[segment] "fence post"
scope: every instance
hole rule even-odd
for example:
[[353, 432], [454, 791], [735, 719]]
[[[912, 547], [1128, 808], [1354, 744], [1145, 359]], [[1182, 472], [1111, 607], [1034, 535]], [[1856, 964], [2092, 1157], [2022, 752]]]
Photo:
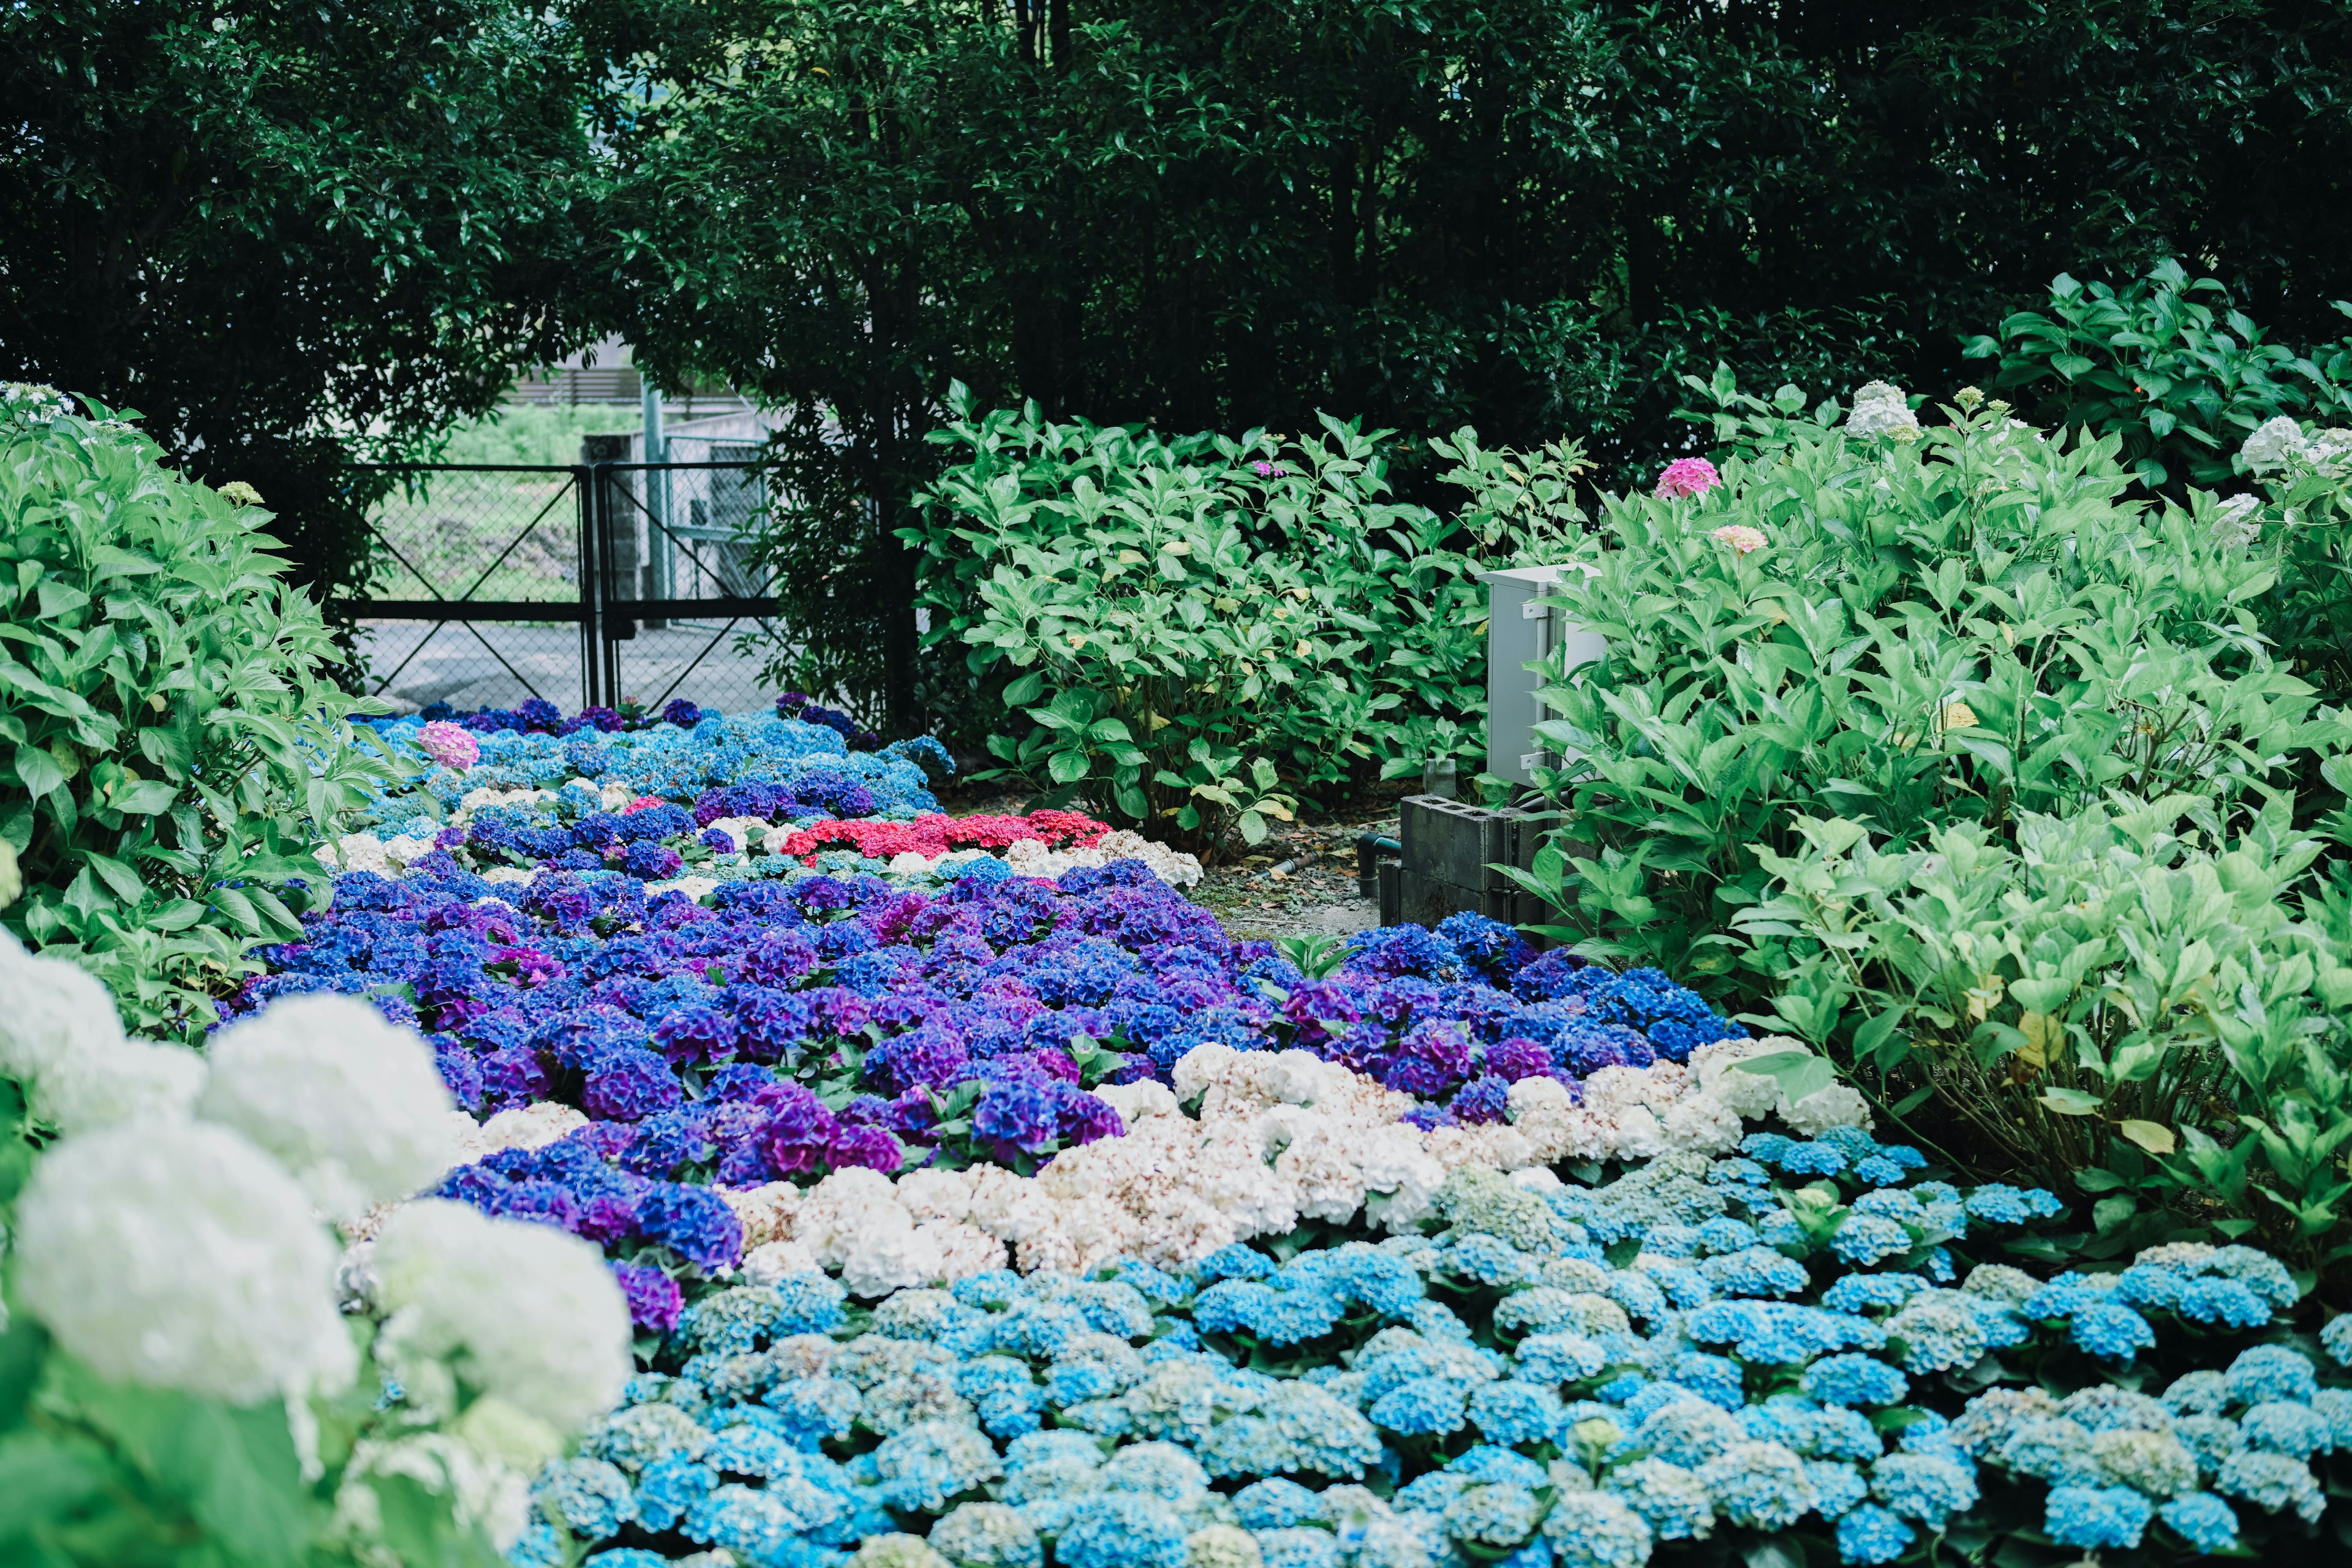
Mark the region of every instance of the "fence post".
[[[598, 665], [604, 689], [601, 700], [606, 705], [618, 708], [621, 685], [619, 643], [634, 632], [634, 626], [621, 624], [609, 610], [612, 598], [636, 598], [634, 583], [622, 578], [625, 572], [633, 578], [636, 569], [634, 531], [623, 548], [613, 488], [620, 481], [613, 465], [627, 462], [631, 437], [625, 433], [590, 434], [582, 438], [582, 458], [589, 472], [589, 531], [593, 539], [593, 597], [585, 602], [593, 619], [600, 647]], [[621, 595], [612, 592], [616, 583], [624, 586]]]
[[582, 649], [583, 708], [596, 705], [601, 684], [599, 675], [603, 634], [602, 597], [597, 589], [599, 565], [595, 540], [594, 511], [591, 491], [593, 470], [583, 464], [571, 468], [578, 518], [578, 575]]

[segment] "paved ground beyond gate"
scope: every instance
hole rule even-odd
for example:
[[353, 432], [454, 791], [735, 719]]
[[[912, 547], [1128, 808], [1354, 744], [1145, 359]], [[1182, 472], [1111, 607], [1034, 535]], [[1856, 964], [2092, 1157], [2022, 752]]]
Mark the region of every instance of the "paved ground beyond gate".
[[[581, 686], [581, 639], [577, 626], [496, 623], [450, 623], [361, 620], [359, 641], [375, 679], [397, 670], [383, 695], [407, 710], [445, 700], [461, 710], [516, 707], [537, 689], [569, 711], [575, 708]], [[719, 626], [640, 629], [635, 637], [619, 646], [623, 695], [639, 701], [680, 697], [729, 712], [753, 711], [769, 706], [776, 694], [760, 681], [761, 656], [737, 656], [731, 631], [713, 644]], [[688, 665], [695, 667], [675, 691], [669, 689]]]

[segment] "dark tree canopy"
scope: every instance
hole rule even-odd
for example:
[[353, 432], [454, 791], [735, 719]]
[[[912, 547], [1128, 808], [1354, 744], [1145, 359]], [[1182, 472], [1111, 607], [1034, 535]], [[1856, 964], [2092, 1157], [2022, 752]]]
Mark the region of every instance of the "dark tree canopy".
[[265, 497], [306, 577], [331, 590], [351, 585], [363, 567], [355, 498], [337, 472], [351, 450], [411, 439], [489, 406], [520, 367], [561, 354], [579, 338], [551, 310], [571, 254], [587, 150], [581, 71], [570, 30], [542, 12], [498, 0], [422, 0], [343, 5], [34, 0], [0, 11], [0, 360], [9, 374], [136, 408], [173, 458], [206, 480], [251, 482]]
[[1319, 408], [1421, 436], [1474, 423], [1491, 445], [1579, 437], [1621, 484], [1694, 437], [1674, 416], [1678, 374], [1728, 361], [1746, 383], [1834, 391], [1878, 374], [1944, 390], [1970, 374], [1958, 350], [2065, 272], [2121, 281], [2166, 254], [2216, 278], [2281, 342], [2335, 336], [2328, 300], [2352, 294], [2352, 8], [2313, 0], [1985, 0], [1919, 10], [1835, 0], [1637, 5], [1626, 0], [1275, 0], [1202, 7], [1149, 0], [583, 0], [542, 9], [478, 0], [315, 6], [40, 0], [0, 13], [0, 347], [9, 373], [129, 404], [201, 475], [257, 485], [313, 579], [347, 585], [360, 570], [355, 498], [333, 469], [355, 447], [402, 445], [490, 405], [514, 371], [612, 329], [662, 377], [723, 376], [790, 415], [776, 458], [801, 509], [779, 531], [800, 674], [909, 727], [952, 700], [953, 674], [917, 656], [903, 510], [939, 457], [925, 440], [958, 378], [986, 400], [1173, 430], [1306, 429]]
[[1967, 376], [1958, 348], [2066, 271], [2120, 279], [2170, 253], [2221, 278], [2281, 337], [2340, 331], [2326, 300], [2352, 290], [2352, 14], [2338, 5], [2222, 0], [1993, 0], [1923, 11], [1853, 4], [1632, 5], [1620, 0], [1271, 0], [1220, 6], [1044, 0], [824, 0], [788, 5], [649, 1], [583, 12], [589, 46], [632, 62], [628, 90], [606, 106], [611, 250], [594, 287], [666, 374], [719, 373], [795, 412], [779, 457], [807, 505], [782, 552], [815, 655], [803, 663], [913, 721], [924, 700], [905, 611], [908, 568], [888, 532], [933, 455], [921, 442], [950, 379], [1056, 413], [1182, 429], [1301, 428], [1320, 407], [1422, 434], [1473, 422], [1494, 443], [1578, 436], [1622, 479], [1689, 438], [1674, 418], [1676, 374], [1728, 360], [1747, 380], [1827, 392], [1881, 374], [1942, 389]]

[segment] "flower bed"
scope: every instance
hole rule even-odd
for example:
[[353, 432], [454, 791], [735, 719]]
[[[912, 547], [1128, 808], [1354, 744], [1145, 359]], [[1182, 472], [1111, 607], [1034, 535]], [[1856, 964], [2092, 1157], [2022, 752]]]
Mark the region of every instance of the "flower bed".
[[[2118, 1272], [2041, 1279], [2012, 1265], [2063, 1256], [2052, 1194], [1938, 1182], [1915, 1150], [1877, 1144], [1850, 1089], [1784, 1094], [1794, 1041], [1753, 1039], [1656, 971], [1612, 973], [1474, 916], [1363, 933], [1313, 977], [1264, 942], [1237, 942], [1137, 860], [1020, 876], [1022, 858], [1104, 854], [1101, 825], [1057, 814], [955, 823], [916, 808], [768, 824], [770, 861], [680, 889], [630, 853], [770, 815], [759, 792], [839, 786], [753, 773], [801, 741], [789, 728], [723, 720], [633, 746], [608, 818], [663, 828], [583, 859], [538, 855], [499, 803], [457, 794], [464, 841], [419, 854], [396, 879], [353, 871], [233, 1010], [313, 990], [353, 993], [427, 1032], [441, 1076], [478, 1122], [435, 1195], [581, 1236], [604, 1251], [637, 1329], [641, 1373], [622, 1407], [541, 1476], [517, 1563], [641, 1568], [721, 1551], [753, 1568], [1633, 1568], [1648, 1560], [1892, 1563], [1931, 1542], [2021, 1564], [2287, 1547], [2322, 1518], [2338, 1445], [2352, 1452], [2351, 1329], [2295, 1340], [2296, 1281], [2249, 1247], [2158, 1247]], [[562, 737], [487, 731], [471, 770], [541, 766]], [[366, 1300], [375, 1268], [363, 1241], [344, 1267]], [[734, 743], [757, 761], [715, 770], [699, 752]]]
[[[1472, 1159], [1507, 1167], [1729, 1146], [1739, 1118], [1675, 1060], [1743, 1033], [1654, 973], [1617, 975], [1558, 953], [1538, 958], [1507, 929], [1475, 916], [1359, 937], [1336, 975], [1309, 981], [1264, 942], [1241, 942], [1133, 861], [1030, 880], [984, 859], [934, 894], [821, 873], [723, 885], [700, 904], [621, 875], [543, 870], [519, 889], [494, 885], [439, 855], [398, 881], [355, 872], [338, 880], [334, 910], [270, 957], [275, 973], [246, 986], [236, 1011], [312, 990], [358, 994], [430, 1033], [443, 1078], [499, 1149], [443, 1187], [493, 1214], [543, 1218], [598, 1241], [637, 1269], [709, 1279], [762, 1247], [769, 1271], [809, 1264], [811, 1229], [790, 1225], [799, 1184], [817, 1183], [811, 1203], [863, 1214], [856, 1248], [824, 1258], [877, 1292], [999, 1265], [1086, 1267], [1123, 1251], [1175, 1263], [1308, 1217], [1344, 1222], [1368, 1205], [1399, 1226], [1417, 1222], [1444, 1170]], [[678, 1299], [641, 1272], [650, 1326]], [[1837, 1121], [1859, 1114], [1834, 1097], [1812, 1110]], [[919, 1165], [897, 1188], [882, 1176]]]
[[320, 858], [341, 867], [397, 876], [437, 849], [495, 880], [523, 880], [542, 865], [577, 871], [614, 868], [660, 887], [676, 883], [698, 897], [724, 877], [791, 875], [799, 867], [921, 881], [995, 850], [1026, 876], [1139, 858], [1171, 884], [1198, 881], [1198, 860], [1072, 812], [953, 817], [940, 814], [925, 769], [951, 772], [952, 762], [935, 742], [917, 739], [868, 752], [850, 749], [841, 716], [780, 701], [778, 715], [728, 717], [674, 701], [660, 718], [625, 727], [612, 710], [591, 710], [567, 720], [537, 700], [520, 710], [448, 719], [421, 715], [373, 721], [388, 745], [428, 766], [420, 784], [377, 791], [369, 805], [373, 822]]
[[745, 1563], [877, 1568], [1424, 1568], [1506, 1558], [1514, 1567], [1633, 1568], [1649, 1560], [1724, 1562], [1773, 1543], [1792, 1561], [1889, 1563], [1935, 1536], [1962, 1553], [2000, 1545], [2003, 1562], [2066, 1562], [2083, 1551], [2172, 1555], [2288, 1546], [2322, 1516], [2326, 1490], [2310, 1461], [2352, 1444], [2352, 1319], [2325, 1335], [2326, 1357], [2252, 1341], [2297, 1294], [2276, 1261], [2246, 1247], [2158, 1247], [2120, 1274], [2042, 1282], [2005, 1263], [1969, 1260], [2060, 1210], [2049, 1193], [1919, 1181], [1920, 1156], [1843, 1127], [1813, 1142], [1755, 1134], [1738, 1159], [1668, 1154], [1597, 1189], [1467, 1165], [1447, 1176], [1424, 1228], [1306, 1248], [1225, 1247], [1179, 1270], [1127, 1261], [1088, 1276], [992, 1270], [853, 1311], [839, 1283], [814, 1272], [719, 1292], [691, 1308], [619, 1410], [538, 1482], [541, 1520], [515, 1561], [642, 1568], [715, 1547]]

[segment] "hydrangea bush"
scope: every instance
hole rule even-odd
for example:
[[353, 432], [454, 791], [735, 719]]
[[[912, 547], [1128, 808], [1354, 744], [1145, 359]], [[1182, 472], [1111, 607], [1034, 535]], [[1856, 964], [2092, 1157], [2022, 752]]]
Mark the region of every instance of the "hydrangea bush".
[[0, 1230], [8, 1312], [0, 1328], [0, 1467], [11, 1479], [0, 1521], [0, 1562], [117, 1568], [121, 1564], [493, 1564], [530, 1522], [529, 1479], [618, 1398], [629, 1371], [627, 1307], [594, 1248], [545, 1227], [488, 1218], [455, 1203], [410, 1203], [379, 1224], [370, 1268], [338, 1270], [336, 1237], [324, 1222], [406, 1198], [446, 1169], [455, 1151], [450, 1101], [421, 1042], [348, 997], [305, 998], [223, 1031], [206, 1058], [180, 1047], [125, 1038], [106, 992], [84, 970], [0, 941]]
[[249, 949], [296, 931], [296, 919], [322, 891], [308, 855], [349, 808], [397, 774], [394, 764], [340, 716], [347, 703], [331, 676], [339, 658], [314, 603], [282, 582], [286, 567], [249, 486], [216, 491], [167, 468], [153, 440], [94, 403], [86, 416], [48, 387], [0, 387], [0, 830], [25, 885], [5, 917], [8, 930], [100, 973], [139, 1026], [195, 1031], [211, 1023], [210, 989], [258, 968]]
[[[1134, 860], [1070, 869], [1054, 883], [1011, 875], [1003, 862], [982, 858], [931, 892], [793, 867], [792, 877], [723, 883], [699, 902], [618, 871], [578, 873], [548, 866], [522, 885], [488, 882], [436, 849], [396, 880], [356, 871], [336, 880], [335, 903], [230, 1004], [235, 1016], [305, 994], [356, 994], [428, 1034], [442, 1078], [461, 1106], [483, 1116], [537, 1114], [544, 1136], [457, 1173], [441, 1190], [497, 1215], [541, 1219], [597, 1241], [631, 1267], [707, 1279], [734, 1266], [746, 1247], [741, 1221], [715, 1189], [818, 1180], [829, 1172], [992, 1164], [1026, 1174], [1064, 1149], [1125, 1132], [1127, 1121], [1096, 1087], [1177, 1082], [1179, 1063], [1203, 1046], [1268, 1055], [1293, 1048], [1395, 1099], [1377, 1118], [1423, 1134], [1503, 1124], [1528, 1080], [1551, 1081], [1565, 1106], [1594, 1072], [1670, 1063], [1745, 1032], [1656, 973], [1617, 974], [1559, 952], [1538, 957], [1510, 930], [1475, 915], [1356, 937], [1335, 974], [1310, 981], [1264, 942], [1237, 942]], [[674, 1289], [637, 1273], [644, 1321], [671, 1312]]]

